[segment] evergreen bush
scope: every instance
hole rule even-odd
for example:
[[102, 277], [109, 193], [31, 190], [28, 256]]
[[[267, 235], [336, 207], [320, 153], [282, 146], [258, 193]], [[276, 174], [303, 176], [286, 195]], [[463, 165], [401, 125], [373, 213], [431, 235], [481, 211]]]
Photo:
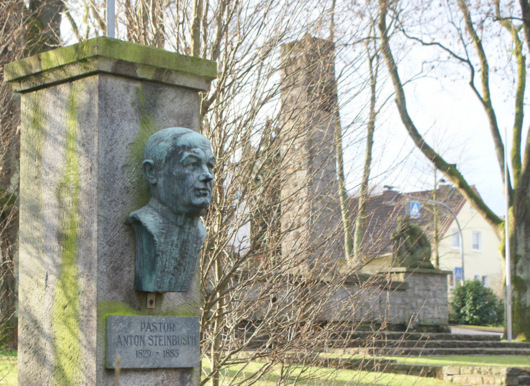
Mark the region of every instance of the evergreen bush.
[[486, 287], [478, 280], [465, 281], [464, 285], [457, 286], [452, 292], [450, 321], [456, 324], [479, 325], [499, 325], [503, 323], [504, 317], [504, 306], [503, 302], [491, 289]]

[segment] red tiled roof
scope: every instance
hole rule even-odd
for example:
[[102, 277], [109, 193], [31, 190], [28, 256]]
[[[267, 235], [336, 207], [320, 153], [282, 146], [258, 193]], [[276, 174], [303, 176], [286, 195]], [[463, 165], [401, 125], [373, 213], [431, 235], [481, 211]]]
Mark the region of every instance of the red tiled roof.
[[[410, 222], [421, 226], [431, 242], [433, 238], [434, 208], [438, 209], [438, 226], [439, 238], [446, 233], [454, 219], [450, 212], [441, 206], [420, 200], [433, 200], [433, 190], [403, 193], [392, 190], [386, 190], [381, 195], [369, 197], [366, 209], [367, 217], [364, 243], [366, 255], [372, 257], [390, 254], [392, 250], [391, 234], [396, 227], [398, 216], [405, 215], [410, 202], [416, 198], [421, 204], [421, 213], [420, 218], [410, 218]], [[460, 192], [452, 186], [442, 185], [436, 192], [436, 200], [445, 203], [456, 215], [461, 210], [466, 201]], [[350, 206], [354, 218], [356, 218], [358, 210], [358, 198], [352, 198]]]

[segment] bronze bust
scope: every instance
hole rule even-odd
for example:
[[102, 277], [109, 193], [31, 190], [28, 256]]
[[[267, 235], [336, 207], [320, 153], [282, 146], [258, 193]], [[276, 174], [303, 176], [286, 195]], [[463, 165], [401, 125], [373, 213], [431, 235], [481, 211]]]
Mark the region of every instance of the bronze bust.
[[206, 211], [211, 201], [214, 159], [209, 140], [201, 134], [186, 128], [166, 128], [152, 135], [148, 140], [144, 149], [143, 173], [150, 187], [151, 199], [147, 205], [129, 214], [129, 222], [134, 230], [136, 238], [136, 268], [135, 283], [137, 291], [150, 292], [187, 292], [194, 276], [198, 255], [206, 235], [206, 230], [200, 218]]

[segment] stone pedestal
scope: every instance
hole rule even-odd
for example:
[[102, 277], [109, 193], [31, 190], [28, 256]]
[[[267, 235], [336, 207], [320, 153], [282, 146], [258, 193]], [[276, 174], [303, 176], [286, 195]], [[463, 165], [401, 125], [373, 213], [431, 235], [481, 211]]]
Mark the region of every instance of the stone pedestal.
[[328, 303], [323, 307], [322, 320], [331, 323], [349, 323], [355, 330], [362, 324], [385, 326], [389, 329], [407, 329], [432, 332], [447, 331], [448, 327], [448, 312], [447, 275], [451, 272], [432, 269], [421, 269], [394, 268], [372, 275], [364, 274], [351, 276], [331, 297]]
[[[18, 372], [20, 385], [45, 384], [114, 384], [115, 372], [105, 368], [107, 319], [109, 315], [199, 316], [200, 301], [198, 271], [188, 293], [156, 294], [154, 308], [147, 308], [147, 294], [135, 291], [135, 242], [127, 218], [130, 212], [146, 204], [149, 194], [140, 169], [144, 144], [152, 133], [163, 128], [177, 126], [198, 130], [200, 98], [198, 92], [206, 90], [216, 75], [216, 64], [209, 61], [106, 38], [97, 38], [75, 45], [51, 51], [5, 66], [5, 78], [22, 96], [20, 215], [19, 350]], [[119, 378], [123, 385], [167, 384], [178, 385], [198, 384], [200, 374], [197, 368], [122, 369]]]
[[389, 282], [402, 282], [407, 284], [406, 288], [402, 291], [394, 291], [389, 294], [388, 304], [390, 319], [392, 323], [400, 323], [406, 325], [411, 325], [420, 330], [423, 328], [435, 327], [441, 331], [447, 328], [449, 321], [448, 289], [447, 276], [452, 271], [448, 271], [433, 269], [416, 269], [395, 267], [388, 270], [382, 271], [376, 275], [386, 277]]

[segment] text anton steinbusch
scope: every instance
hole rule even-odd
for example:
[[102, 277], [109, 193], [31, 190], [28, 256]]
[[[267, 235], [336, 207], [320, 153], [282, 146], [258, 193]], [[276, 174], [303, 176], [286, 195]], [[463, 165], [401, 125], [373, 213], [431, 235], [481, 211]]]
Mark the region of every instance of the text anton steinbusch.
[[[145, 322], [140, 322], [140, 334], [118, 334], [115, 339], [116, 346], [126, 346], [143, 347], [150, 346], [154, 347], [161, 346], [177, 346], [198, 345], [197, 336], [193, 335], [189, 335], [171, 334], [177, 332], [177, 327], [175, 323], [153, 322], [155, 323]], [[161, 335], [147, 335], [155, 332], [165, 333]]]

